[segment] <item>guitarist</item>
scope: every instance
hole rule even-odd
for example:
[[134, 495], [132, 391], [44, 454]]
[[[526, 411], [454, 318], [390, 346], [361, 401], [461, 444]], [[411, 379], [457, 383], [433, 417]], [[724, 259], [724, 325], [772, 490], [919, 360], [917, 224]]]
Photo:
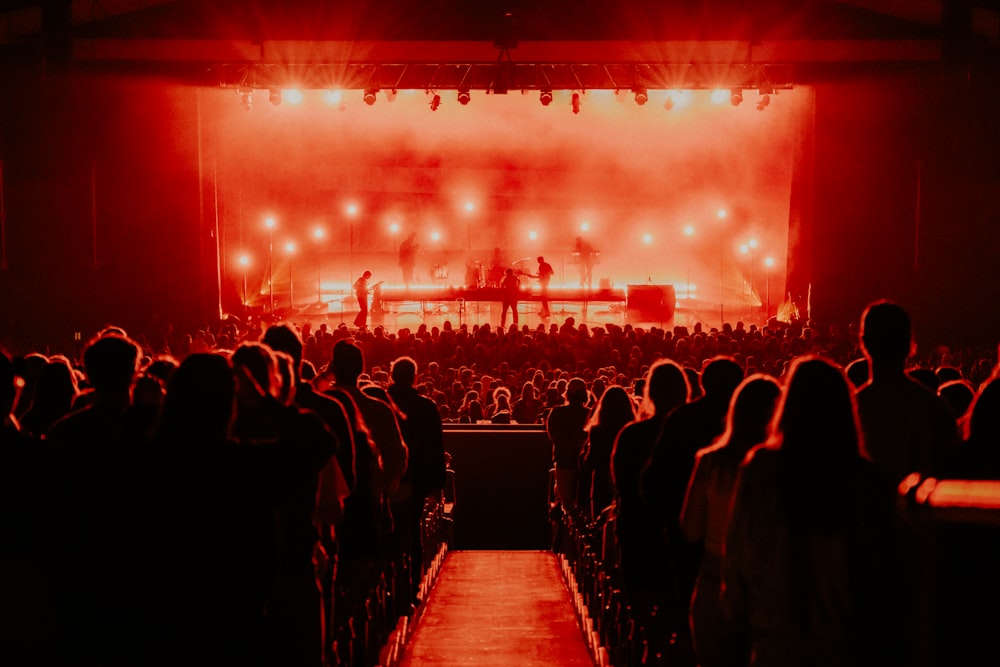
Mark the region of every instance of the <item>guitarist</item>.
[[359, 308], [359, 312], [354, 321], [355, 326], [362, 330], [367, 329], [368, 302], [369, 282], [372, 276], [371, 271], [367, 270], [354, 282], [353, 286], [358, 302]]
[[537, 256], [538, 268], [538, 273], [530, 276], [539, 280], [541, 308], [540, 314], [542, 318], [546, 318], [550, 317], [550, 313], [548, 305], [548, 288], [550, 280], [554, 274], [554, 270], [550, 263], [546, 262], [543, 256]]

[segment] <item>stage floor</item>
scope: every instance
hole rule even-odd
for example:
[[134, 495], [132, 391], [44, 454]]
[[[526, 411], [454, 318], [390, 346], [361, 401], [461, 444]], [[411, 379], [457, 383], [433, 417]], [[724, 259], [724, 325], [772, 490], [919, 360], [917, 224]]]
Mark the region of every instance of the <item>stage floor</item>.
[[[740, 321], [762, 325], [765, 320], [762, 310], [726, 304], [722, 309], [719, 304], [694, 300], [677, 299], [672, 318], [665, 320], [654, 319], [628, 310], [624, 299], [600, 300], [596, 298], [581, 300], [550, 298], [550, 317], [541, 318], [538, 300], [521, 300], [518, 305], [518, 324], [535, 328], [539, 325], [562, 324], [571, 316], [577, 325], [584, 324], [591, 328], [613, 324], [620, 326], [653, 327], [693, 326], [700, 321], [706, 330], [720, 326], [721, 319], [733, 323]], [[501, 302], [488, 300], [469, 300], [447, 299], [383, 300], [383, 310], [369, 313], [369, 328], [383, 326], [393, 333], [401, 328], [415, 329], [422, 323], [430, 327], [441, 327], [447, 320], [454, 326], [499, 325], [501, 313]], [[358, 309], [354, 296], [345, 296], [324, 302], [297, 306], [294, 310], [277, 309], [278, 318], [301, 325], [308, 321], [314, 326], [326, 322], [330, 327], [343, 323], [352, 328]], [[508, 326], [512, 320], [508, 312]]]

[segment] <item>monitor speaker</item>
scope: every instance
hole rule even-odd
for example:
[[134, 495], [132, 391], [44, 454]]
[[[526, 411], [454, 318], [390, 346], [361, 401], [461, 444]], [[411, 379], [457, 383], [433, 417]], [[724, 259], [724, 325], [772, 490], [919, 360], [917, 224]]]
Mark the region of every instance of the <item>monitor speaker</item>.
[[627, 285], [627, 295], [626, 306], [629, 321], [667, 323], [673, 319], [676, 302], [676, 295], [673, 285], [658, 285], [640, 284], [640, 285]]

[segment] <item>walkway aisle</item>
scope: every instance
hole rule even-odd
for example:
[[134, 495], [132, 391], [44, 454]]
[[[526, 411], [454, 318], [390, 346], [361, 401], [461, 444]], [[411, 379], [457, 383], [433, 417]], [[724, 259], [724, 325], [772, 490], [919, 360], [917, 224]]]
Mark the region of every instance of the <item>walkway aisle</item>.
[[577, 623], [571, 596], [564, 584], [556, 554], [539, 551], [450, 551], [447, 555], [421, 618], [408, 643], [400, 667], [475, 665], [479, 667], [592, 667], [592, 663], [583, 634]]

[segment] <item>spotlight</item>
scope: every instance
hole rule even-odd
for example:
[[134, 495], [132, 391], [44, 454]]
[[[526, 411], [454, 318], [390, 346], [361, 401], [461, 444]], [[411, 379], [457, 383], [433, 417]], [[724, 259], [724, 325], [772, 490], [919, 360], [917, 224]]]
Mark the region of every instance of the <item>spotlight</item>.
[[241, 100], [241, 104], [246, 111], [251, 111], [253, 104], [253, 94], [251, 88], [241, 87], [236, 91], [240, 94]]
[[548, 106], [552, 102], [553, 96], [552, 91], [548, 89], [543, 89], [540, 93], [540, 103], [544, 106]]
[[738, 106], [742, 103], [743, 99], [742, 90], [740, 89], [732, 89], [730, 96], [730, 101], [733, 106]]
[[458, 91], [457, 99], [460, 104], [464, 106], [468, 104], [471, 98], [469, 90], [463, 89]]
[[572, 110], [574, 114], [578, 114], [580, 111], [580, 93], [573, 93], [571, 99]]
[[269, 100], [272, 105], [277, 106], [281, 105], [282, 99], [282, 92], [278, 89], [271, 89], [269, 95]]
[[439, 107], [441, 103], [440, 95], [434, 94], [431, 100], [430, 105], [430, 109], [435, 112]]
[[377, 89], [367, 89], [364, 91], [364, 95], [363, 99], [366, 104], [370, 106], [375, 104], [376, 100]]
[[771, 98], [769, 93], [762, 93], [759, 97], [756, 107], [757, 111], [763, 111], [770, 103]]
[[637, 105], [642, 106], [647, 102], [648, 98], [648, 94], [646, 88], [635, 88], [634, 91], [635, 101]]

